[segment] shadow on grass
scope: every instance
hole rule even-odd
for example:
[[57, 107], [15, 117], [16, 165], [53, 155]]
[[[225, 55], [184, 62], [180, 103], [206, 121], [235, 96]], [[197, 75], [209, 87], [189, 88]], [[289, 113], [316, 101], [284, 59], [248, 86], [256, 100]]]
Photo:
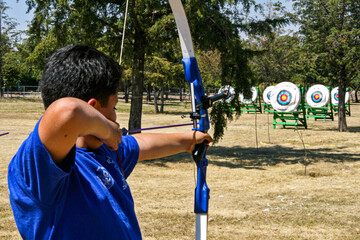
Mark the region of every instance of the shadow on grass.
[[[245, 148], [237, 146], [232, 147], [214, 146], [209, 149], [207, 156], [210, 165], [214, 165], [222, 167], [252, 169], [264, 170], [263, 166], [274, 166], [278, 164], [296, 164], [304, 160], [305, 154], [304, 149], [294, 149], [293, 147], [289, 147], [277, 145], [267, 147], [263, 147], [258, 149], [254, 148]], [[334, 163], [340, 163], [346, 161], [360, 161], [360, 153], [355, 153], [347, 152], [341, 147], [336, 148], [306, 149], [307, 156], [307, 160], [313, 163], [320, 161], [324, 161]], [[142, 164], [159, 166], [162, 167], [167, 167], [166, 163], [171, 162], [175, 163], [180, 161], [182, 163], [192, 161], [191, 154], [186, 153], [183, 153], [172, 156], [154, 160], [143, 161]]]

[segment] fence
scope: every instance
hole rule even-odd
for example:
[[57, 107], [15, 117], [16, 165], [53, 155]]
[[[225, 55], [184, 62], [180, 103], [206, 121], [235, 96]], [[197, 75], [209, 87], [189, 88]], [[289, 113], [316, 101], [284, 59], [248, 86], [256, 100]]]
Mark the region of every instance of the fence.
[[[4, 97], [7, 98], [41, 98], [41, 95], [39, 91], [39, 86], [15, 86], [13, 87], [6, 87], [4, 90]], [[190, 94], [188, 89], [184, 88], [171, 88], [167, 90], [166, 89], [165, 94], [167, 99], [180, 99], [181, 94], [183, 99], [189, 99], [190, 101]], [[206, 91], [209, 95], [213, 95], [217, 94], [218, 90], [219, 89], [206, 89]], [[125, 94], [124, 92], [119, 92], [119, 96], [120, 98], [124, 98]], [[143, 97], [146, 98], [147, 96], [147, 92], [143, 92]], [[131, 91], [129, 95], [131, 99]], [[153, 98], [153, 93], [151, 97]]]
[[[4, 90], [4, 97], [7, 98], [41, 98], [41, 95], [39, 91], [39, 86], [15, 86], [13, 87], [6, 87]], [[171, 88], [165, 91], [166, 99], [180, 99], [180, 94], [184, 100], [190, 100], [190, 96], [189, 89], [185, 88]], [[355, 100], [360, 98], [360, 91], [351, 91], [350, 94], [351, 100], [352, 102], [356, 102], [357, 101]], [[217, 94], [219, 89], [215, 88], [216, 89], [205, 89], [205, 91], [209, 96]], [[119, 96], [120, 98], [124, 98], [125, 94], [124, 92], [119, 92]], [[146, 98], [148, 93], [144, 92], [142, 97]], [[358, 98], [355, 97], [355, 94], [357, 94]], [[131, 99], [131, 91], [129, 95]], [[153, 98], [153, 94], [151, 94], [152, 96], [151, 97]]]
[[6, 87], [4, 90], [4, 97], [7, 98], [20, 98], [18, 97], [25, 98], [40, 98], [41, 96], [40, 92], [39, 91], [39, 86], [17, 86], [15, 87]]

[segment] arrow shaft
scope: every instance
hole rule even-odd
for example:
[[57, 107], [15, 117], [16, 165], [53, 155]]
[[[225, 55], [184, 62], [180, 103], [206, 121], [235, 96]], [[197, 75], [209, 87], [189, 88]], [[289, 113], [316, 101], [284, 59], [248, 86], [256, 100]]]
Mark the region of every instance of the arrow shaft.
[[5, 132], [5, 133], [0, 134], [0, 136], [3, 136], [9, 134], [9, 132]]
[[193, 125], [193, 123], [185, 123], [187, 124], [183, 124], [169, 125], [163, 126], [151, 127], [147, 128], [135, 129], [123, 131], [126, 133], [135, 132], [145, 131], [148, 130], [161, 129], [166, 128], [179, 127], [184, 126]]
[[[153, 127], [137, 129], [128, 130], [124, 130], [122, 131], [126, 134], [132, 132], [138, 132], [142, 131], [151, 130], [167, 128], [179, 127], [193, 125], [193, 123], [184, 123], [186, 124], [181, 124], [169, 125]], [[209, 122], [212, 123], [212, 121]]]

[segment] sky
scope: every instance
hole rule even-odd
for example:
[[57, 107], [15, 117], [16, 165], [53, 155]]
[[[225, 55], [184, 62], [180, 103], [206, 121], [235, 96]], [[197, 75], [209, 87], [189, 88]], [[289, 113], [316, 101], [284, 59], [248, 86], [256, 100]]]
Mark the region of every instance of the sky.
[[32, 18], [32, 13], [26, 14], [27, 9], [27, 5], [25, 4], [25, 0], [19, 0], [18, 2], [15, 0], [2, 0], [2, 1], [7, 3], [6, 5], [10, 7], [7, 11], [6, 10], [8, 16], [15, 19], [16, 22], [20, 24], [17, 27], [17, 29], [21, 30], [25, 30], [27, 27], [27, 21], [30, 22]]

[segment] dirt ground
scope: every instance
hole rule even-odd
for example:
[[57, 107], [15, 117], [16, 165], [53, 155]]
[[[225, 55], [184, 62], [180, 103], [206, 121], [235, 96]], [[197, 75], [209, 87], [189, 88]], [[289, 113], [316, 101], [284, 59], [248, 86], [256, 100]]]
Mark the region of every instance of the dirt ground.
[[[337, 131], [337, 120], [308, 120], [308, 129], [283, 128], [279, 126], [272, 128], [272, 116], [265, 114], [244, 114], [238, 119], [230, 123], [222, 140], [208, 150], [209, 165], [207, 175], [207, 182], [210, 189], [208, 239], [360, 239], [360, 104], [353, 103], [351, 107], [351, 116], [346, 117], [350, 132], [341, 133]], [[195, 167], [190, 154], [184, 153], [170, 157], [139, 163], [128, 180], [135, 202], [136, 210], [144, 239], [194, 239], [195, 229], [195, 216], [193, 212], [195, 181]], [[43, 112], [42, 103], [38, 100], [0, 100], [0, 133], [9, 132], [9, 134], [0, 137], [0, 239], [20, 239], [12, 214], [8, 198], [7, 175], [7, 166], [20, 145], [28, 135]], [[142, 127], [184, 123], [189, 122], [180, 117], [190, 109], [189, 104], [181, 105], [168, 104], [165, 108], [166, 114], [154, 114], [153, 105], [144, 104]], [[127, 126], [129, 104], [120, 101], [118, 108], [118, 121], [123, 126]], [[188, 131], [187, 127], [164, 129], [157, 132], [179, 132]], [[305, 172], [304, 158], [308, 164]]]

